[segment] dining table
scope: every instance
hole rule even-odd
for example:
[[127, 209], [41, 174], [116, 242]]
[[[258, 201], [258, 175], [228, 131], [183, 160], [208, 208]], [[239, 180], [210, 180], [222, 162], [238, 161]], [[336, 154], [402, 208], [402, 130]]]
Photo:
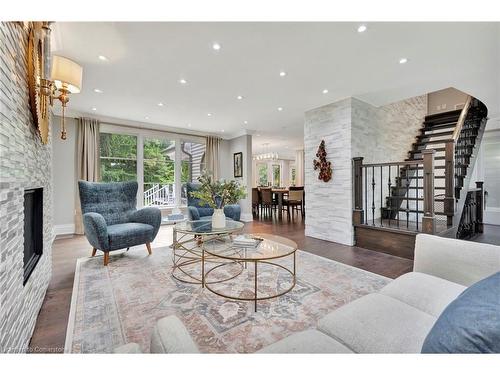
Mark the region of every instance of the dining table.
[[278, 201], [278, 219], [281, 220], [282, 220], [283, 215], [282, 211], [283, 205], [283, 201], [284, 195], [288, 195], [289, 191], [289, 189], [285, 188], [272, 188], [271, 191], [272, 193], [277, 195]]

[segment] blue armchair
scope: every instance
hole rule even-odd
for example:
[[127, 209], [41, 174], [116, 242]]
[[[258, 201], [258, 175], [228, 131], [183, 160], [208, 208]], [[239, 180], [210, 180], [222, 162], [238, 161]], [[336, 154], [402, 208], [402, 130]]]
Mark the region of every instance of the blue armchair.
[[[186, 187], [189, 217], [190, 220], [210, 220], [213, 213], [214, 213], [214, 209], [206, 205], [204, 206], [200, 204], [200, 200], [191, 196], [191, 192], [199, 190], [199, 184], [195, 183], [187, 183]], [[224, 213], [227, 219], [238, 221], [240, 220], [241, 210], [240, 206], [237, 204], [230, 205], [224, 205]]]
[[152, 254], [150, 243], [156, 238], [161, 222], [161, 213], [158, 208], [150, 207], [136, 210], [136, 198], [138, 187], [137, 182], [99, 183], [80, 181], [78, 182], [85, 234], [88, 240], [93, 247], [92, 256], [96, 255], [96, 250], [104, 251], [104, 265], [107, 266], [109, 259], [109, 252], [142, 244], [146, 244], [148, 254]]

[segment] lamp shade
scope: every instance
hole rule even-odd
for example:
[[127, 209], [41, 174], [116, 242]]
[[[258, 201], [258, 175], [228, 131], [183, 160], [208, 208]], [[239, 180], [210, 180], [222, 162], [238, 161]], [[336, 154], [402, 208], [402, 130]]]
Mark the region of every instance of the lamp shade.
[[75, 62], [67, 58], [54, 55], [52, 61], [52, 68], [51, 77], [57, 89], [63, 88], [67, 90], [71, 93], [79, 93], [81, 89], [82, 81], [82, 74], [83, 70], [81, 66]]

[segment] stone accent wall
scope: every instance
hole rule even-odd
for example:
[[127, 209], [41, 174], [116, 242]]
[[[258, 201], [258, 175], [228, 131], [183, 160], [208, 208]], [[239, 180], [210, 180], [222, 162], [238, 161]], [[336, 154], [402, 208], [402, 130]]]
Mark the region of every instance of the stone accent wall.
[[[52, 151], [51, 134], [47, 145], [43, 145], [37, 132], [30, 112], [27, 79], [27, 32], [19, 23], [3, 22], [0, 25], [0, 146], [0, 329], [0, 353], [26, 351], [46, 292], [51, 275], [51, 252], [53, 237], [52, 208]], [[23, 286], [23, 271], [24, 189], [43, 186], [43, 254], [25, 286]]]
[[[344, 100], [306, 112], [305, 116], [304, 139], [305, 167], [305, 186], [306, 218], [305, 235], [326, 240], [353, 245], [352, 212], [351, 141], [351, 121], [352, 99], [348, 98]], [[316, 153], [321, 140], [324, 140], [327, 154], [327, 159], [333, 163], [333, 179], [326, 183], [318, 179], [318, 171], [314, 171], [313, 161], [316, 157]]]
[[[306, 112], [304, 129], [305, 159], [306, 224], [305, 235], [349, 245], [354, 245], [352, 219], [353, 194], [352, 187], [352, 157], [363, 156], [365, 163], [403, 161], [415, 140], [427, 111], [427, 99], [425, 95], [379, 107], [375, 107], [355, 98], [350, 98]], [[327, 159], [333, 163], [333, 179], [327, 183], [318, 180], [317, 176], [318, 172], [313, 170], [313, 161], [320, 141], [325, 140]], [[380, 189], [376, 193], [376, 212], [380, 212]], [[382, 187], [387, 190], [386, 183]], [[383, 198], [387, 195], [383, 190]]]

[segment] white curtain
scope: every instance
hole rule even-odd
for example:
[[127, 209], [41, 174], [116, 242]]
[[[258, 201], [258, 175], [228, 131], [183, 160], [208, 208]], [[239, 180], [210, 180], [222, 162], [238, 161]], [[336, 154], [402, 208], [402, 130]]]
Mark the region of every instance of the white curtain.
[[304, 179], [305, 181], [304, 174], [304, 150], [297, 150], [296, 153], [296, 158], [295, 162], [296, 166], [296, 186], [304, 186]]
[[100, 180], [99, 128], [100, 124], [98, 120], [86, 118], [79, 118], [77, 132], [76, 179], [76, 194], [75, 205], [75, 234], [84, 234], [78, 186], [78, 180], [82, 180], [96, 182]]
[[218, 137], [210, 136], [206, 136], [206, 158], [205, 156], [206, 163], [206, 170], [212, 174], [214, 180], [219, 180], [219, 175], [220, 164], [219, 155], [220, 143], [221, 139]]

